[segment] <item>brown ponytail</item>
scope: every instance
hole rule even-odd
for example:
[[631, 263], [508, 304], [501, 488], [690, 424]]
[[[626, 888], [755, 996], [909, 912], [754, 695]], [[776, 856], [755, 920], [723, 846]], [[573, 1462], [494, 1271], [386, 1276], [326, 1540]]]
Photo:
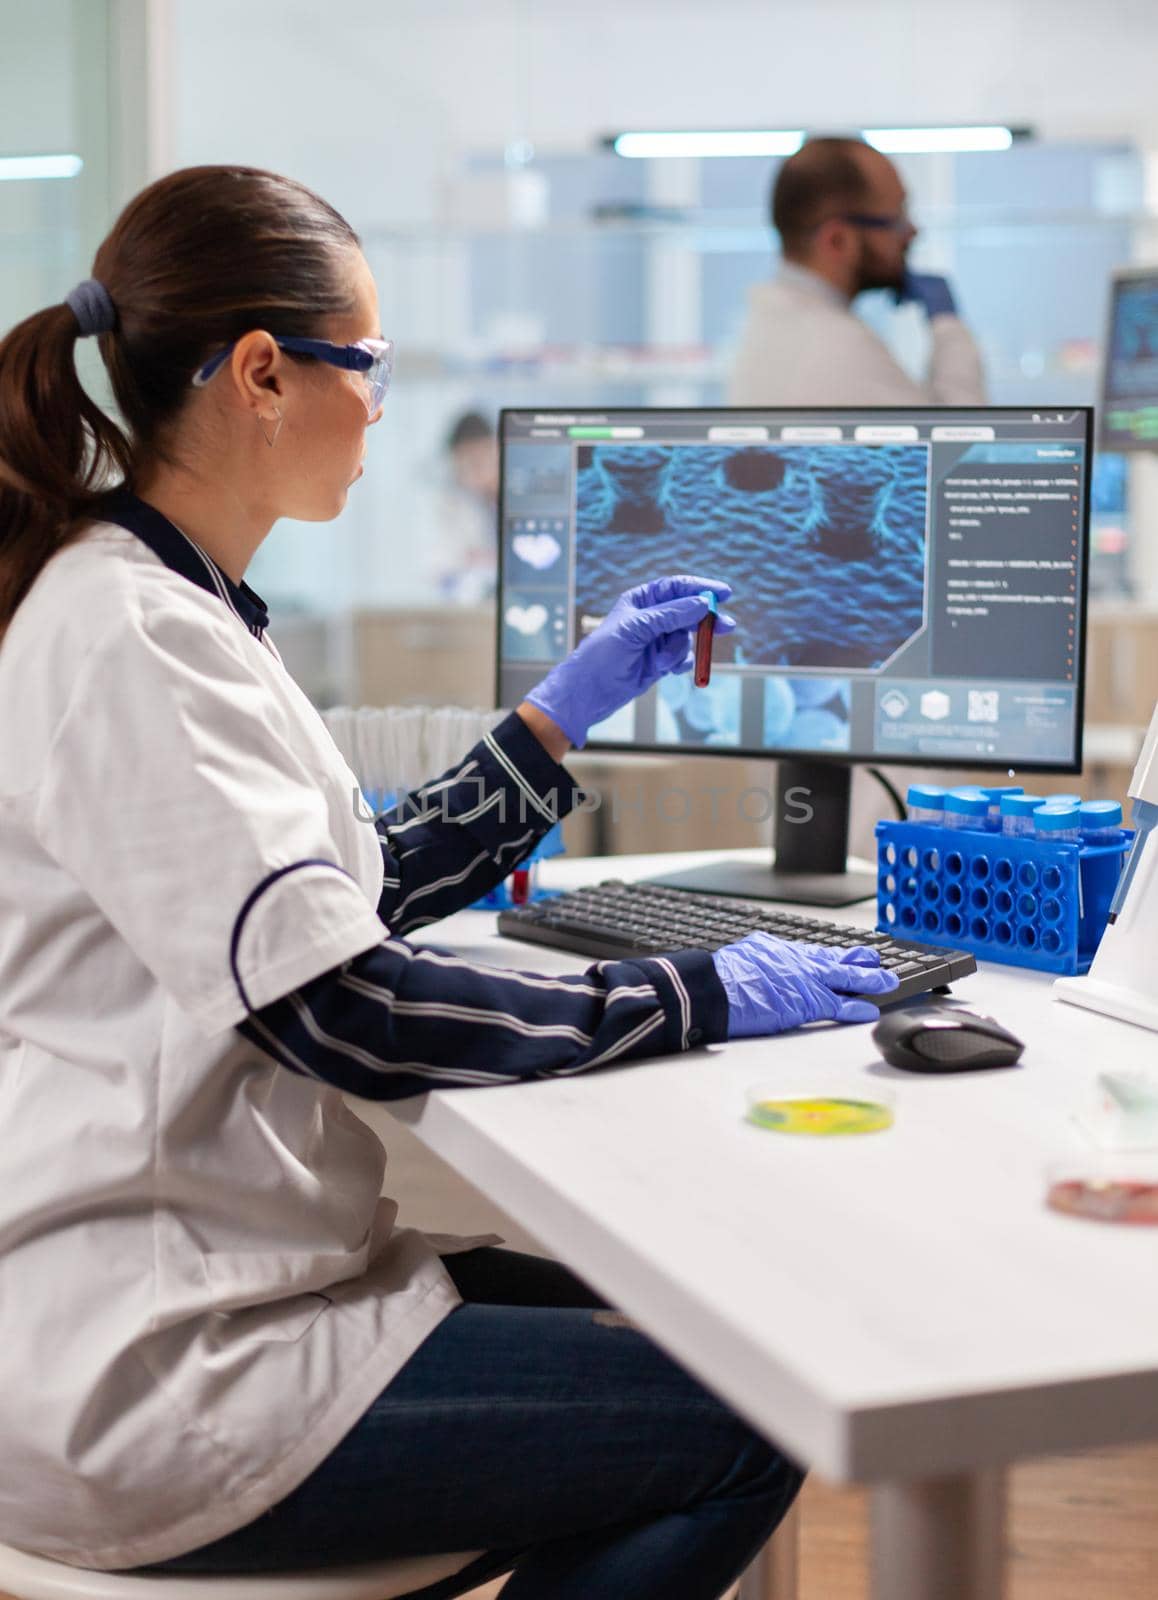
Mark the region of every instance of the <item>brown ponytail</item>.
[[67, 537], [103, 486], [127, 474], [131, 450], [123, 434], [89, 397], [78, 380], [72, 352], [80, 331], [75, 315], [65, 304], [35, 314], [16, 326], [0, 344], [0, 631], [5, 627], [42, 566]]
[[176, 172], [151, 185], [130, 202], [97, 252], [93, 272], [116, 308], [116, 327], [98, 341], [124, 427], [124, 432], [88, 397], [77, 376], [74, 356], [81, 325], [65, 303], [35, 314], [13, 328], [0, 345], [0, 636], [45, 563], [98, 513], [100, 495], [120, 480], [130, 485], [143, 457], [167, 454], [167, 431], [189, 399], [192, 374], [213, 351], [257, 327], [285, 336], [317, 334], [323, 318], [352, 309], [347, 260], [360, 241], [337, 211], [302, 185], [267, 172], [242, 167], [200, 167]]

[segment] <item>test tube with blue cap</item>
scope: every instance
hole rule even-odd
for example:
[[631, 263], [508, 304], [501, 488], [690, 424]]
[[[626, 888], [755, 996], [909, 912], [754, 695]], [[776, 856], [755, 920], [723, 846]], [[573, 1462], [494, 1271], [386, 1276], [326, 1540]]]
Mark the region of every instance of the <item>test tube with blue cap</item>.
[[1037, 807], [1033, 814], [1034, 831], [1037, 838], [1053, 843], [1078, 843], [1080, 839], [1080, 805], [1072, 802], [1059, 803], [1053, 800]]
[[988, 797], [977, 787], [967, 786], [948, 790], [944, 797], [944, 826], [949, 829], [964, 829], [980, 831], [987, 831], [989, 804]]
[[1006, 795], [1022, 794], [1023, 789], [1020, 785], [1008, 786], [981, 786], [981, 791], [987, 798], [989, 805], [987, 824], [990, 831], [997, 832], [1002, 831], [1001, 802]]
[[1046, 803], [1043, 796], [1017, 791], [1003, 795], [1000, 802], [1001, 833], [1008, 837], [1032, 837], [1034, 833], [1033, 815], [1036, 809]]
[[1121, 805], [1114, 800], [1104, 799], [1081, 802], [1080, 810], [1080, 830], [1083, 841], [1092, 845], [1112, 844], [1117, 843], [1122, 826], [1123, 814]]
[[915, 823], [941, 824], [944, 819], [945, 788], [941, 786], [929, 784], [913, 784], [908, 787], [906, 799], [909, 821]]

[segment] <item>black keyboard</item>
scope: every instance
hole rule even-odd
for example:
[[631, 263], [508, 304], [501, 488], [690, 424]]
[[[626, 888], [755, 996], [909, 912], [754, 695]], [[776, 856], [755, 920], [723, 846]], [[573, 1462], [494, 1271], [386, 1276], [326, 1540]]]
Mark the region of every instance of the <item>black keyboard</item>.
[[840, 948], [863, 944], [878, 950], [882, 965], [897, 974], [900, 986], [883, 1003], [890, 1005], [909, 1000], [976, 972], [976, 961], [969, 953], [907, 941], [887, 934], [777, 909], [769, 902], [612, 880], [498, 914], [498, 931], [505, 937], [605, 959], [627, 959], [689, 948], [713, 950], [761, 929], [784, 939]]

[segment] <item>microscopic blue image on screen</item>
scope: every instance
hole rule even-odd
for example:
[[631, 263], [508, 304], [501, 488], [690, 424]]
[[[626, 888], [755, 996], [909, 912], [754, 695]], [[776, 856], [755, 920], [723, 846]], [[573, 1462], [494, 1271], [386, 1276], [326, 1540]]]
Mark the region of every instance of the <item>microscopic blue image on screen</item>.
[[693, 445], [591, 445], [578, 450], [575, 580], [576, 636], [585, 632], [581, 619], [604, 615], [624, 588], [668, 573], [689, 572], [729, 580], [735, 592], [727, 606], [740, 626], [716, 641], [715, 662], [835, 670], [880, 668], [923, 624], [926, 559], [927, 446], [819, 445], [743, 448]]
[[544, 598], [508, 590], [503, 616], [503, 654], [510, 660], [544, 660], [557, 659], [565, 653], [565, 607]]
[[734, 673], [716, 674], [707, 686], [697, 688], [693, 685], [690, 674], [671, 674], [659, 681], [656, 711], [656, 743], [663, 744], [722, 746], [740, 746], [742, 677]]
[[764, 683], [762, 743], [770, 749], [844, 751], [850, 750], [850, 680], [821, 677], [788, 678], [768, 677]]

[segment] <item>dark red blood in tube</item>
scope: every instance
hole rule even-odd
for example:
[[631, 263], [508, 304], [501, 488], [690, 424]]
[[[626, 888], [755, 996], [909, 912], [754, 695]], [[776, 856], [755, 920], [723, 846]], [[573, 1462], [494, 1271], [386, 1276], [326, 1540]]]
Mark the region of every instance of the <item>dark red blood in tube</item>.
[[512, 903], [516, 905], [523, 905], [527, 903], [529, 897], [530, 883], [530, 873], [529, 868], [524, 867], [515, 869], [511, 874], [510, 883], [510, 892]]
[[711, 672], [713, 639], [715, 624], [715, 616], [710, 611], [700, 622], [697, 627], [694, 656], [694, 686], [703, 687], [709, 683]]

